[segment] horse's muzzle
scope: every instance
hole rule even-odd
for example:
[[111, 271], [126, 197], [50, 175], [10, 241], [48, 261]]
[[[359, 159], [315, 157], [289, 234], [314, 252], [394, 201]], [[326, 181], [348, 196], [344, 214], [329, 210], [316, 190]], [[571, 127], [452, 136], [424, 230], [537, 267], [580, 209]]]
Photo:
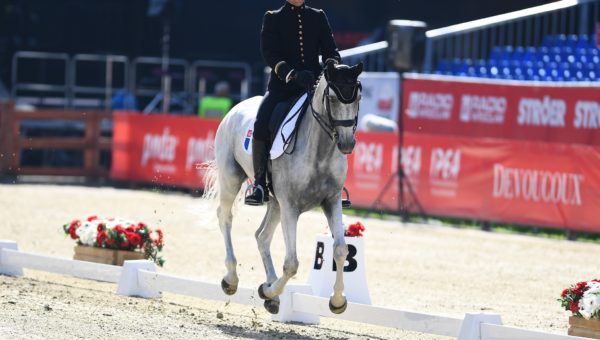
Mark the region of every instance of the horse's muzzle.
[[355, 144], [355, 140], [352, 140], [349, 142], [344, 143], [339, 141], [337, 142], [337, 146], [341, 153], [346, 154], [346, 155], [351, 154], [354, 148]]

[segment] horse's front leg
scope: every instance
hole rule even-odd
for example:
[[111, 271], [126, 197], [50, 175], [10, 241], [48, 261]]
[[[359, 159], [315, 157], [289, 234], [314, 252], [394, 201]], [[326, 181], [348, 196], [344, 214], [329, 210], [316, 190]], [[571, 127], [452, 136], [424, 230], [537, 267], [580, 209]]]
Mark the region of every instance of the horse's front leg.
[[332, 295], [330, 298], [329, 307], [331, 311], [336, 314], [339, 314], [344, 312], [347, 306], [347, 301], [345, 296], [343, 293], [344, 289], [343, 278], [343, 270], [348, 253], [348, 248], [345, 242], [344, 235], [345, 232], [342, 219], [341, 195], [337, 195], [321, 203], [323, 210], [327, 218], [330, 229], [334, 239], [334, 243], [333, 247], [334, 253], [334, 260], [336, 264], [336, 278]]
[[271, 300], [279, 296], [283, 291], [286, 284], [297, 272], [299, 264], [296, 252], [296, 240], [297, 224], [299, 213], [294, 209], [288, 206], [282, 206], [281, 209], [283, 234], [286, 247], [286, 255], [283, 268], [283, 275], [272, 283], [268, 284], [264, 284], [259, 287], [259, 296], [266, 300]]

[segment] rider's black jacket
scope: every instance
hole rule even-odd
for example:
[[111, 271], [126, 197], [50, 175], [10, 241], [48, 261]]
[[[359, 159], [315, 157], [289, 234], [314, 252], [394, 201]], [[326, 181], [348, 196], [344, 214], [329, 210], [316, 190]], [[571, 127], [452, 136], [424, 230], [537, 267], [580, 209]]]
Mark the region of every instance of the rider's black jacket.
[[341, 58], [335, 43], [328, 20], [324, 12], [304, 5], [296, 7], [287, 2], [277, 10], [265, 12], [261, 33], [261, 51], [266, 64], [272, 68], [268, 87], [269, 91], [276, 91], [286, 86], [286, 79], [292, 70], [311, 70], [316, 78], [322, 70], [318, 59], [321, 54], [323, 62], [331, 58], [339, 62]]

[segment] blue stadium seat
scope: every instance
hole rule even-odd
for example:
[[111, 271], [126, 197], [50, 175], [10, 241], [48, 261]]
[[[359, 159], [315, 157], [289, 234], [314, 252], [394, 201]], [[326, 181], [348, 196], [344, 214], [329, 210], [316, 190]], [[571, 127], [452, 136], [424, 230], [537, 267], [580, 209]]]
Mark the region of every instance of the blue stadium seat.
[[499, 78], [500, 73], [499, 64], [499, 63], [493, 60], [490, 60], [488, 63], [488, 70], [487, 72], [488, 78]]
[[457, 58], [451, 61], [446, 59], [439, 60], [435, 72], [439, 74], [450, 74], [460, 76], [542, 81], [600, 81], [600, 48], [594, 45], [595, 36], [591, 37], [585, 34], [577, 35], [567, 35], [545, 35], [540, 47], [528, 46], [495, 46], [490, 50], [489, 59], [470, 60]]
[[567, 38], [564, 34], [560, 34], [555, 37], [555, 42], [553, 46], [554, 47], [562, 47], [567, 45]]
[[536, 58], [537, 52], [535, 47], [527, 47], [525, 50], [524, 55], [523, 53], [522, 61], [527, 62], [527, 61], [532, 62], [536, 61]]
[[571, 62], [575, 62], [575, 56], [574, 49], [570, 47], [564, 47], [560, 50], [561, 60], [562, 61]]
[[513, 47], [511, 46], [504, 46], [501, 50], [501, 60], [506, 61], [508, 61], [512, 59], [513, 51]]
[[562, 47], [562, 48], [558, 47], [555, 47], [551, 49], [549, 55], [549, 61], [544, 60], [545, 63], [551, 62], [555, 62], [559, 63], [563, 61], [561, 52], [563, 48], [568, 48], [569, 47]]
[[550, 60], [550, 52], [548, 48], [546, 47], [542, 47], [536, 50], [536, 61], [549, 62]]
[[450, 67], [450, 62], [446, 59], [440, 59], [437, 64], [436, 73], [439, 74], [445, 75], [449, 73]]
[[512, 79], [512, 69], [510, 61], [506, 60], [504, 60], [500, 63], [499, 72], [499, 78], [504, 79]]
[[522, 61], [525, 53], [525, 49], [523, 47], [519, 46], [514, 49], [511, 59], [514, 61]]
[[487, 65], [485, 60], [481, 59], [475, 62], [475, 66], [476, 74], [477, 77], [487, 77], [488, 73]]
[[491, 51], [490, 52], [489, 60], [492, 61], [496, 61], [496, 62], [500, 60], [502, 56], [502, 52], [500, 47], [493, 47]]
[[542, 47], [550, 48], [555, 46], [555, 37], [551, 35], [545, 35], [542, 42]]
[[467, 69], [468, 65], [463, 61], [459, 58], [455, 58], [452, 62], [451, 67], [451, 74], [454, 75], [461, 75], [461, 73], [466, 74]]
[[565, 43], [566, 44], [561, 47], [569, 47], [572, 49], [576, 48], [578, 43], [579, 39], [577, 35], [570, 35], [568, 36], [567, 37]]
[[579, 35], [576, 46], [577, 49], [591, 47], [593, 42], [590, 39], [587, 34], [583, 34]]
[[566, 62], [565, 62], [558, 64], [558, 69], [559, 73], [565, 81], [569, 80], [573, 77], [572, 76], [570, 69], [570, 64]]

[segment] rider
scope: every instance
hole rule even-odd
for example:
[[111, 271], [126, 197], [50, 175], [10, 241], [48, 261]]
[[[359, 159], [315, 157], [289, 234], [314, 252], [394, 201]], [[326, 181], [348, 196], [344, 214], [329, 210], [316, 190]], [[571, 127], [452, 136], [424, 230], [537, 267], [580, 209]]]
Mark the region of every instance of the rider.
[[304, 0], [288, 0], [281, 8], [273, 11], [267, 11], [264, 16], [261, 33], [261, 50], [263, 58], [271, 70], [267, 91], [259, 108], [254, 127], [252, 146], [253, 165], [255, 174], [255, 179], [252, 191], [245, 199], [245, 203], [251, 205], [261, 205], [269, 199], [268, 189], [266, 185], [266, 176], [270, 142], [269, 123], [272, 112], [277, 104], [298, 96], [313, 86], [322, 68], [318, 59], [320, 53], [325, 64], [341, 62], [341, 58], [335, 43], [328, 20], [323, 10], [309, 7], [305, 5]]

